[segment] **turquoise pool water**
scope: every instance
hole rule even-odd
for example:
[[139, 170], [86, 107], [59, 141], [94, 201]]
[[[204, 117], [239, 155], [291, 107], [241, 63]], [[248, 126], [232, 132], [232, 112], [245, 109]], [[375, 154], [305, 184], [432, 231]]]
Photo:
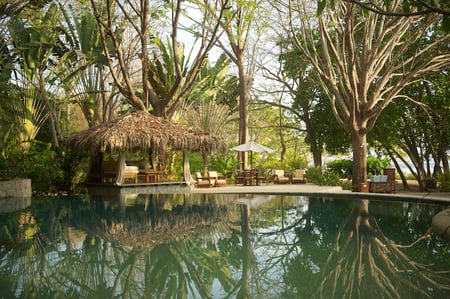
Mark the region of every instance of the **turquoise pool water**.
[[33, 197], [30, 204], [15, 211], [3, 210], [0, 215], [0, 298], [450, 298], [450, 245], [432, 233], [428, 234], [433, 216], [450, 205], [407, 202], [319, 198], [305, 196], [209, 194], [150, 195], [140, 194], [115, 198], [61, 197]]

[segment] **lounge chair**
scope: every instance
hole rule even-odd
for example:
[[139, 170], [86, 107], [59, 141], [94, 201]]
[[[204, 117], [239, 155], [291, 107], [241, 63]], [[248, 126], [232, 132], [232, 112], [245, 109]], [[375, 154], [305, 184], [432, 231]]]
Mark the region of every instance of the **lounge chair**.
[[291, 183], [296, 184], [294, 183], [306, 184], [307, 181], [306, 174], [305, 170], [301, 169], [296, 169], [293, 174], [291, 179]]
[[219, 176], [217, 171], [209, 171], [208, 174], [209, 179], [212, 181], [213, 185], [213, 186], [218, 187], [226, 186], [227, 184], [226, 178], [224, 176], [220, 175]]
[[213, 187], [213, 183], [211, 179], [209, 178], [210, 177], [206, 178], [201, 175], [201, 172], [195, 172], [195, 181], [196, 179], [195, 186], [198, 188], [209, 188]]
[[285, 170], [277, 169], [275, 170], [274, 171], [274, 176], [273, 180], [275, 184], [288, 184], [291, 182], [291, 178], [289, 176], [285, 176], [284, 171]]

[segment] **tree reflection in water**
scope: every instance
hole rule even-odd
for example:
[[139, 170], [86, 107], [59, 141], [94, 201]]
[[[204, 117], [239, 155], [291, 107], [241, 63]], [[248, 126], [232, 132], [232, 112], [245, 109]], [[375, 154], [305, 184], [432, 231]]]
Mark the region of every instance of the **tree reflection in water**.
[[[149, 195], [117, 200], [48, 199], [34, 201], [30, 209], [0, 216], [0, 297], [47, 298], [297, 298], [393, 298], [426, 297], [445, 298], [449, 291], [449, 273], [433, 272], [430, 267], [422, 264], [424, 255], [439, 251], [444, 269], [450, 264], [445, 246], [431, 237], [426, 239], [428, 248], [422, 248], [424, 242], [414, 243], [414, 248], [402, 248], [394, 243], [409, 243], [429, 226], [430, 215], [435, 214], [437, 207], [408, 209], [400, 205], [390, 205], [394, 210], [376, 219], [369, 215], [368, 201], [357, 201], [354, 206], [347, 200], [312, 198], [297, 196], [248, 196], [237, 206], [236, 195], [186, 195]], [[376, 215], [385, 208], [384, 203], [371, 202], [371, 211]], [[404, 211], [425, 221], [421, 224], [410, 223]], [[393, 238], [395, 242], [385, 236], [379, 226]]]
[[[377, 220], [369, 214], [369, 200], [355, 200], [353, 212], [340, 227], [336, 238], [335, 247], [331, 252], [322, 271], [323, 277], [319, 290], [320, 298], [409, 298], [444, 297], [450, 290], [450, 271], [444, 272], [436, 272], [424, 264], [411, 260], [400, 248], [406, 246], [400, 246], [385, 236], [378, 225]], [[423, 236], [410, 246], [427, 237]]]
[[[230, 289], [233, 284], [230, 270], [219, 254], [214, 242], [207, 238], [201, 238], [202, 241], [192, 241], [198, 236], [213, 238], [217, 234], [216, 230], [224, 232], [221, 226], [228, 213], [225, 201], [219, 204], [218, 199], [211, 199], [206, 196], [194, 203], [190, 202], [189, 195], [182, 195], [172, 200], [173, 195], [149, 196], [145, 198], [134, 198], [135, 204], [125, 207], [123, 199], [110, 201], [95, 199], [87, 205], [81, 201], [60, 200], [46, 203], [44, 210], [38, 212], [27, 211], [0, 218], [3, 229], [0, 233], [0, 297], [67, 298], [144, 298], [210, 297], [213, 281], [217, 279], [224, 288]], [[18, 227], [17, 220], [22, 221]]]

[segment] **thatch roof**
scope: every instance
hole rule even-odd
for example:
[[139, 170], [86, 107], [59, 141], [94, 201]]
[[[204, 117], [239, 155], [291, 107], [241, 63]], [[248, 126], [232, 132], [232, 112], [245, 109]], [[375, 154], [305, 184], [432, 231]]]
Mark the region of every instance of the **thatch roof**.
[[179, 150], [185, 149], [190, 151], [209, 150], [216, 150], [224, 148], [226, 146], [219, 137], [212, 135], [201, 130], [174, 123], [166, 119], [152, 115], [146, 111], [137, 111], [90, 128], [84, 131], [67, 137], [63, 143], [68, 147], [77, 150], [83, 151], [106, 152], [117, 150], [124, 150], [128, 151], [143, 150], [160, 146], [169, 146], [174, 149]]

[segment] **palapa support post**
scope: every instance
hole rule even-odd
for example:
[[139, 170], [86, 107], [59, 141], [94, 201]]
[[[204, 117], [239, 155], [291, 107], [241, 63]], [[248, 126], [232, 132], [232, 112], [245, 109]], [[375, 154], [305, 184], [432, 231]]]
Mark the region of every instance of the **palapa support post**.
[[187, 185], [190, 186], [195, 184], [195, 181], [192, 176], [190, 169], [189, 159], [188, 156], [188, 152], [187, 150], [183, 150], [183, 163], [184, 179]]
[[117, 174], [115, 184], [118, 185], [122, 185], [124, 182], [124, 175], [126, 160], [125, 155], [123, 151], [120, 151], [119, 156], [117, 163]]

